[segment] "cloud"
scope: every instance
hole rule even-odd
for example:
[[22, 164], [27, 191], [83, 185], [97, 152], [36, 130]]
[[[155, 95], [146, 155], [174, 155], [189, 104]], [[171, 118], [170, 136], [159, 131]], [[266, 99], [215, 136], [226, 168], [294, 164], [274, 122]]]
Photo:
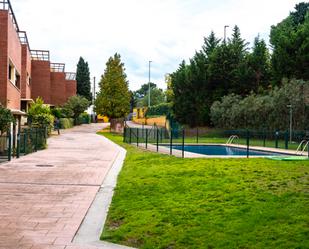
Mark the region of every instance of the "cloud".
[[93, 0], [86, 1], [82, 0], [55, 0], [51, 1], [29, 0], [11, 0], [20, 28], [27, 31], [32, 49], [49, 49], [51, 53], [51, 59], [55, 62], [65, 62], [68, 71], [75, 71], [79, 56], [83, 56], [89, 63], [92, 76], [99, 78], [104, 71], [106, 62], [110, 56], [117, 52], [121, 54], [126, 70], [131, 89], [137, 89], [142, 84], [148, 82], [148, 61], [152, 59], [152, 80], [162, 88], [166, 87], [164, 83], [164, 74], [174, 72], [182, 60], [192, 57], [195, 51], [200, 49], [203, 42], [203, 37], [208, 35], [212, 29], [222, 38], [224, 25], [229, 25], [228, 34], [230, 36], [232, 27], [236, 24], [240, 27], [243, 38], [251, 42], [258, 33], [267, 40], [271, 25], [279, 22], [288, 15], [298, 1], [292, 0], [223, 0], [219, 1], [207, 0]]

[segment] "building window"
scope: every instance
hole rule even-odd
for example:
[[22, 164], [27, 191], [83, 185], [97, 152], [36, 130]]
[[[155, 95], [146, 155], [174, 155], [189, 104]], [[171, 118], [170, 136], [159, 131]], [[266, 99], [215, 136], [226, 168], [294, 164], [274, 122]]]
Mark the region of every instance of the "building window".
[[13, 63], [10, 61], [9, 63], [8, 74], [10, 82], [18, 88], [20, 89], [20, 75], [16, 69]]

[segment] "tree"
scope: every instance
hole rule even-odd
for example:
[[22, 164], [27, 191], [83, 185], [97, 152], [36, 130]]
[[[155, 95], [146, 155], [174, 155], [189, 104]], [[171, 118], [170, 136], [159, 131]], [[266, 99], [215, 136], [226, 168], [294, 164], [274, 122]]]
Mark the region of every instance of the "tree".
[[[163, 91], [163, 90], [156, 87], [151, 89], [150, 98], [151, 106], [155, 106], [161, 104], [165, 102], [165, 95]], [[138, 103], [137, 105], [140, 107], [143, 107], [148, 106], [149, 97], [149, 93], [147, 93]]]
[[73, 117], [76, 123], [77, 118], [88, 108], [89, 104], [89, 102], [85, 97], [77, 95], [78, 96], [73, 96], [69, 98], [67, 102], [65, 103], [63, 108], [65, 109], [67, 113], [71, 113], [72, 119]]
[[111, 56], [106, 64], [106, 68], [100, 82], [100, 91], [98, 94], [95, 104], [95, 109], [98, 114], [105, 115], [112, 119], [115, 118], [120, 118], [124, 117], [129, 113], [130, 109], [130, 99], [131, 99], [128, 87], [128, 82], [126, 78], [125, 70], [124, 65], [121, 61], [121, 56], [116, 53], [112, 58]]
[[260, 88], [264, 88], [268, 86], [270, 81], [270, 55], [266, 44], [264, 40], [259, 38], [259, 36], [255, 38], [252, 54], [248, 55], [248, 61], [249, 65], [248, 65], [251, 70], [252, 76], [252, 89], [254, 89], [256, 93]]
[[309, 33], [309, 3], [300, 3], [295, 6], [295, 11], [291, 13], [288, 17], [275, 26], [271, 27], [270, 40], [273, 50], [272, 61], [273, 75], [274, 81], [277, 85], [281, 82], [282, 78], [294, 78], [308, 80], [309, 78], [309, 39], [308, 41]]
[[15, 121], [15, 120], [10, 110], [5, 108], [0, 104], [0, 135], [1, 135], [6, 132], [7, 132], [10, 127], [11, 123], [14, 123]]
[[210, 34], [208, 37], [204, 38], [204, 45], [202, 47], [203, 51], [208, 59], [210, 55], [211, 55], [218, 46], [219, 45], [221, 40], [217, 38], [216, 37], [214, 32], [212, 30]]
[[90, 73], [89, 69], [88, 62], [85, 62], [85, 61], [81, 56], [77, 65], [77, 72], [76, 76], [77, 86], [77, 95], [79, 95], [85, 97], [87, 100], [92, 101], [91, 86], [90, 77]]

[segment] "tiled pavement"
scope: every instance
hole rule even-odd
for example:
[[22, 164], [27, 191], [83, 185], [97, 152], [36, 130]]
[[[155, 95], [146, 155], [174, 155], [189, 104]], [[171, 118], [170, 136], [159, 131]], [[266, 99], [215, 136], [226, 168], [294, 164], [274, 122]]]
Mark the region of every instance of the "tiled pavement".
[[[48, 149], [21, 158], [5, 164], [0, 164], [0, 249], [95, 249], [96, 247], [75, 246], [71, 242], [90, 206], [106, 175], [118, 154], [119, 150], [116, 146], [97, 136], [94, 131], [101, 129], [103, 125], [87, 125], [66, 131], [60, 136], [50, 138], [48, 142]], [[45, 164], [49, 167], [41, 167]]]

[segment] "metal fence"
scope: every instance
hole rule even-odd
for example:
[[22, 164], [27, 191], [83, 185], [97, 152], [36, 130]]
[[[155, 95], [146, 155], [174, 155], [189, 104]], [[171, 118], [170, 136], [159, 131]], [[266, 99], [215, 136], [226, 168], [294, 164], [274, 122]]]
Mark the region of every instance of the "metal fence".
[[[249, 158], [249, 153], [250, 147], [258, 148], [265, 147], [276, 149], [293, 150], [303, 151], [303, 147], [309, 139], [309, 131], [296, 131], [291, 134], [287, 131], [273, 131], [233, 130], [214, 130], [197, 128], [193, 129], [175, 129], [169, 130], [154, 126], [151, 128], [134, 128], [126, 127], [124, 130], [124, 142], [157, 151], [173, 154], [173, 150], [177, 150], [179, 157], [179, 151], [181, 151], [181, 156], [185, 157], [186, 145], [218, 144], [216, 145], [228, 144], [232, 145], [235, 144], [239, 145], [247, 149], [247, 155]], [[309, 147], [308, 149], [308, 158], [309, 156]]]
[[20, 157], [46, 148], [48, 134], [48, 130], [44, 128], [31, 128], [27, 129], [24, 129], [14, 137], [10, 131], [0, 137], [0, 162], [10, 161], [14, 157], [18, 158]]

